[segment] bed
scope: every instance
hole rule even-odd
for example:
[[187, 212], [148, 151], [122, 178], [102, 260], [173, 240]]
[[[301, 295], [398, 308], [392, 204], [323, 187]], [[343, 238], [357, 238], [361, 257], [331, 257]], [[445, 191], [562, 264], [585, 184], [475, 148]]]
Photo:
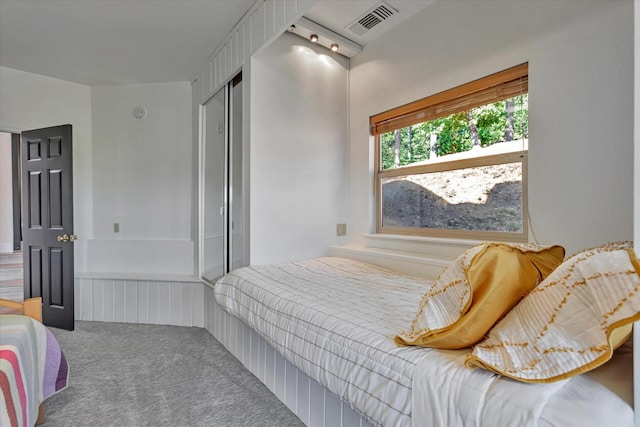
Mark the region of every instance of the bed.
[[0, 299], [0, 390], [0, 426], [31, 426], [44, 422], [44, 400], [67, 387], [68, 381], [68, 366], [65, 357], [52, 333], [41, 322], [41, 298], [31, 298], [22, 303]]
[[[339, 411], [353, 410], [358, 418], [342, 416], [341, 425], [377, 425], [392, 426], [453, 425], [608, 426], [633, 426], [632, 391], [632, 339], [626, 339], [607, 363], [584, 374], [548, 383], [526, 384], [484, 369], [470, 369], [464, 365], [472, 352], [471, 348], [452, 350], [397, 345], [393, 339], [412, 322], [419, 302], [433, 281], [409, 276], [345, 258], [326, 257], [283, 264], [247, 267], [232, 272], [216, 283], [213, 293], [216, 303], [226, 315], [245, 324], [296, 369], [296, 378], [307, 377], [340, 399]], [[306, 413], [302, 419], [309, 425], [313, 417]], [[291, 408], [298, 414], [300, 399]], [[325, 414], [321, 424], [331, 425]], [[231, 334], [218, 333], [223, 340]]]

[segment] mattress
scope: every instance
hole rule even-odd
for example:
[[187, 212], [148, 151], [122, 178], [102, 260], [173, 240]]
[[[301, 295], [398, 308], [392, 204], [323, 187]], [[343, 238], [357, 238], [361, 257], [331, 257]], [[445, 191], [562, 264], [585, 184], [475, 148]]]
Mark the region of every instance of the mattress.
[[373, 425], [410, 426], [412, 378], [415, 367], [425, 354], [420, 348], [397, 348], [392, 339], [398, 330], [409, 323], [417, 306], [416, 299], [430, 282], [396, 274], [364, 264], [340, 258], [321, 258], [285, 264], [242, 268], [227, 275], [214, 286], [217, 303], [230, 314], [242, 319], [257, 332], [292, 364], [344, 400]]
[[597, 414], [589, 421], [608, 420], [617, 423], [601, 425], [632, 425], [633, 412], [628, 404], [596, 379], [585, 376], [550, 384], [523, 384], [483, 370], [465, 368], [463, 362], [470, 350], [449, 351], [396, 346], [392, 337], [408, 326], [430, 281], [401, 274], [364, 263], [341, 258], [328, 257], [275, 265], [247, 267], [231, 272], [216, 284], [214, 291], [217, 303], [230, 314], [241, 319], [256, 331], [291, 363], [346, 402], [372, 424], [389, 426], [458, 425], [492, 426], [501, 425], [584, 425], [585, 414]]

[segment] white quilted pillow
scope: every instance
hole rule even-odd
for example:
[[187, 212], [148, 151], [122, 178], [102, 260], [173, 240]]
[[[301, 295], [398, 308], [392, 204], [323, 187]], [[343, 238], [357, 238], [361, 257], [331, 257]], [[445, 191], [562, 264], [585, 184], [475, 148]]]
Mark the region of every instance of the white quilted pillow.
[[610, 244], [578, 253], [564, 262], [531, 292], [498, 323], [493, 328], [486, 339], [475, 346], [472, 353], [466, 360], [467, 367], [480, 367], [520, 381], [533, 383], [558, 381], [593, 369], [609, 360], [615, 348], [623, 343], [631, 332], [632, 322], [640, 319], [640, 264], [629, 242]]

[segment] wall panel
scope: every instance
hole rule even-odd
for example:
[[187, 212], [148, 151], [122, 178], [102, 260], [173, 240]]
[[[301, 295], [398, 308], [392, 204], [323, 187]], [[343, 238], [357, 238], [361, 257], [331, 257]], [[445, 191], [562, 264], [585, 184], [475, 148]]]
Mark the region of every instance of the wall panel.
[[212, 62], [208, 61], [205, 68], [203, 75], [203, 98], [207, 94], [211, 93], [213, 85], [212, 76]]
[[[297, 392], [297, 399], [296, 414], [307, 426], [309, 424], [310, 408], [310, 385], [311, 379], [307, 375], [302, 372], [298, 372], [296, 388]], [[354, 413], [356, 420], [359, 420], [358, 416]], [[353, 425], [358, 425], [354, 423]]]
[[147, 282], [148, 290], [148, 309], [146, 322], [142, 319], [142, 323], [156, 324], [160, 324], [159, 317], [159, 289], [158, 282], [152, 281]]
[[252, 54], [254, 53], [264, 45], [265, 39], [265, 5], [263, 2], [253, 13], [250, 18], [251, 26], [251, 50]]
[[226, 65], [225, 68], [225, 75], [229, 75], [229, 77], [234, 69], [233, 64], [233, 48], [234, 40], [232, 36], [231, 38], [229, 38], [224, 50], [225, 52], [224, 60]]
[[197, 281], [165, 281], [134, 279], [120, 279], [86, 278], [75, 278], [76, 320], [98, 321], [128, 323], [159, 324], [203, 327], [205, 319], [204, 306], [204, 285]]
[[[86, 320], [97, 320], [95, 319], [104, 320], [104, 305], [101, 303], [104, 299], [104, 285], [103, 287], [104, 280], [95, 280], [89, 283], [92, 290], [92, 297], [93, 295], [91, 319]], [[83, 319], [76, 319], [79, 320], [85, 320]], [[76, 294], [79, 292], [75, 292]]]
[[128, 281], [124, 281], [124, 294], [125, 292], [124, 299], [125, 310], [124, 321], [126, 323], [137, 323], [138, 319], [138, 289], [135, 281]]
[[302, 10], [302, 14], [311, 8], [311, 6], [318, 0], [295, 0], [296, 6], [296, 13], [301, 13]]
[[298, 1], [284, 1], [284, 10], [285, 22], [287, 25], [294, 22], [298, 17], [302, 15], [298, 11]]
[[289, 24], [286, 18], [285, 9], [285, 0], [273, 0], [273, 11], [274, 9], [273, 18], [273, 33], [277, 32], [277, 29], [281, 28], [285, 26], [285, 24]]
[[[216, 88], [220, 86], [222, 79], [222, 51], [221, 51], [214, 57], [215, 65], [215, 72], [214, 87]], [[216, 92], [214, 90], [214, 92], [212, 94]]]
[[109, 280], [102, 280], [101, 288], [102, 292], [102, 297], [100, 301], [93, 300], [100, 304], [101, 304], [102, 316], [102, 320], [106, 322], [115, 322], [115, 308], [116, 304], [115, 299], [115, 285], [113, 281]]
[[265, 34], [271, 34], [275, 32], [275, 8], [276, 0], [265, 4], [264, 8], [265, 12]]
[[235, 37], [236, 41], [235, 46], [236, 56], [235, 60], [234, 69], [238, 68], [244, 63], [245, 53], [245, 24], [241, 23], [235, 31]]
[[197, 89], [198, 96], [200, 100], [204, 100], [207, 94], [206, 89], [205, 81], [209, 78], [207, 73], [206, 66], [201, 72], [198, 77], [196, 91]]
[[283, 400], [288, 407], [295, 408], [294, 412], [298, 411], [297, 410], [297, 383], [298, 371], [295, 366], [288, 361], [285, 361], [285, 370], [284, 393], [284, 400]]

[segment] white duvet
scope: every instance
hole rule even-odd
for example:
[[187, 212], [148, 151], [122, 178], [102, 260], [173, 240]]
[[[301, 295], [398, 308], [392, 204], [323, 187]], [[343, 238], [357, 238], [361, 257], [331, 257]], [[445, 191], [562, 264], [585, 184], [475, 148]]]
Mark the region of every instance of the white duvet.
[[632, 425], [633, 413], [630, 406], [604, 387], [584, 376], [567, 381], [541, 385], [522, 384], [482, 370], [466, 369], [462, 363], [467, 351], [450, 351], [396, 346], [392, 338], [408, 326], [430, 282], [343, 258], [319, 258], [286, 264], [248, 267], [231, 272], [215, 285], [217, 303], [231, 314], [241, 319], [261, 335], [292, 364], [341, 398], [373, 424], [388, 426], [537, 426], [558, 425], [595, 426]]
[[431, 354], [418, 365], [413, 378], [413, 426], [500, 426], [617, 427], [633, 427], [633, 409], [614, 393], [587, 375], [578, 376], [568, 380], [546, 384], [525, 384], [479, 369], [467, 369], [462, 367], [467, 351], [430, 350]]

